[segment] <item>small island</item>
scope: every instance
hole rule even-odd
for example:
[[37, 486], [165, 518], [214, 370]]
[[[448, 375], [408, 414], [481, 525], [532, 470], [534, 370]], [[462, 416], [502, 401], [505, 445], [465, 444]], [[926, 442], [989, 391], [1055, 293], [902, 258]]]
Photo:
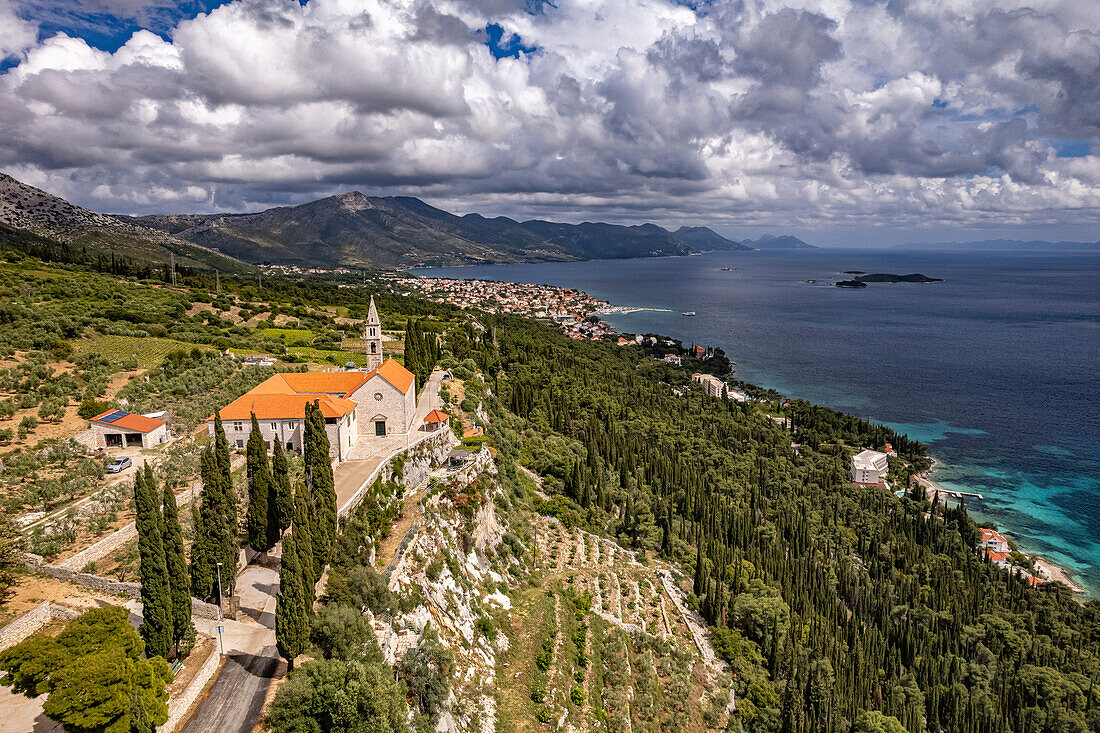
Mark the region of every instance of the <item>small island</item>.
[[[872, 274], [858, 274], [850, 280], [842, 280], [835, 283], [837, 287], [853, 288], [866, 287], [868, 283], [925, 283], [942, 282], [942, 279], [929, 277], [919, 273], [901, 275], [885, 273], [876, 273]], [[843, 274], [853, 274], [859, 271], [848, 271]]]

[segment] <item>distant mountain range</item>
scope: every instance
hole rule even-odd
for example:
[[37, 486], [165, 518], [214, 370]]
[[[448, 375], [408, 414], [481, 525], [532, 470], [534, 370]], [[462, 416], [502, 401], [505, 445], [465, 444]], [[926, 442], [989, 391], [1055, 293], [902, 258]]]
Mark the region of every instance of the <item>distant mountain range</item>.
[[235, 272], [263, 263], [326, 267], [347, 266], [398, 267], [603, 259], [688, 255], [711, 251], [746, 251], [754, 249], [807, 249], [813, 247], [794, 236], [765, 236], [742, 244], [703, 226], [682, 226], [674, 232], [651, 223], [629, 226], [595, 222], [571, 224], [539, 220], [519, 221], [505, 217], [490, 218], [474, 213], [459, 216], [430, 205], [415, 197], [371, 197], [355, 191], [294, 206], [279, 207], [251, 214], [190, 214], [141, 216], [107, 215], [86, 209], [0, 173], [0, 244], [37, 241], [95, 254], [119, 256], [160, 264], [175, 256], [178, 264]]
[[1079, 242], [1061, 241], [1055, 242], [1035, 240], [1029, 241], [1002, 239], [992, 239], [979, 241], [957, 242], [910, 243], [896, 246], [896, 248], [930, 250], [987, 251], [1083, 251], [1100, 249], [1100, 242]]
[[127, 220], [139, 225], [153, 228], [250, 262], [262, 262], [326, 266], [347, 265], [401, 266], [444, 265], [603, 259], [680, 255], [712, 250], [746, 250], [751, 249], [704, 227], [682, 227], [673, 233], [655, 224], [628, 226], [600, 223], [566, 224], [540, 220], [518, 221], [505, 217], [488, 218], [479, 214], [455, 215], [412, 197], [372, 197], [353, 191], [296, 206], [280, 207], [250, 214], [151, 215]]
[[0, 173], [0, 245], [17, 246], [21, 244], [52, 247], [154, 263], [167, 263], [174, 255], [178, 265], [233, 272], [255, 269], [245, 263], [182, 238], [120, 218], [91, 211]]
[[746, 240], [741, 243], [751, 249], [783, 250], [800, 249], [818, 249], [813, 245], [809, 244], [796, 237], [788, 235], [778, 236], [764, 235], [755, 240]]

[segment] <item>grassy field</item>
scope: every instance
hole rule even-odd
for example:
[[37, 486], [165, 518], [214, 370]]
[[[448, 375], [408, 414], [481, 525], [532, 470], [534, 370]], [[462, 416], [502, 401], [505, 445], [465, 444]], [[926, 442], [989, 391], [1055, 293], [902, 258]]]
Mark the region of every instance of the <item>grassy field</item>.
[[367, 355], [363, 353], [350, 352], [334, 350], [321, 350], [310, 347], [302, 347], [296, 346], [287, 348], [288, 353], [312, 362], [323, 363], [333, 363], [341, 366], [350, 360], [360, 367], [367, 365]]
[[309, 345], [312, 341], [315, 335], [312, 331], [304, 329], [276, 328], [267, 328], [258, 330], [262, 338], [276, 338], [283, 339], [288, 346]]
[[132, 357], [137, 359], [138, 368], [149, 368], [161, 363], [169, 352], [180, 350], [190, 350], [194, 348], [210, 348], [166, 338], [106, 335], [89, 340], [77, 340], [72, 342], [75, 352], [94, 352], [102, 355], [114, 364], [121, 364]]

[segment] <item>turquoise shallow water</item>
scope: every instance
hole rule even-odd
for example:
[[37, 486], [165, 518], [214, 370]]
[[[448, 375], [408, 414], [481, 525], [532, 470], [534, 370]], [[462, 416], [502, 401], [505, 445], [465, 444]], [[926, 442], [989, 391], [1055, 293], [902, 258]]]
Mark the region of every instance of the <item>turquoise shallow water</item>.
[[[938, 465], [932, 479], [946, 487], [982, 493], [985, 500], [966, 504], [973, 514], [996, 522], [1025, 550], [1038, 552], [1066, 567], [1095, 596], [1100, 590], [1100, 345], [1100, 253], [1025, 254], [831, 250], [725, 253], [679, 258], [433, 269], [422, 273], [546, 283], [579, 288], [615, 304], [670, 309], [613, 315], [607, 319], [620, 331], [665, 333], [690, 343], [722, 346], [733, 361], [739, 378], [884, 423], [928, 443]], [[945, 280], [934, 284], [876, 284], [855, 291], [831, 287], [844, 270], [923, 274]]]

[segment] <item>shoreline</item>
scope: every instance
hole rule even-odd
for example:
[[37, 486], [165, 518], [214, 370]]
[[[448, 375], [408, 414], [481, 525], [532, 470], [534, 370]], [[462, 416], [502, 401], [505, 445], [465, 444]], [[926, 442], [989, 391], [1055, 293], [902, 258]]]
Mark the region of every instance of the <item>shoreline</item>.
[[[1038, 554], [1020, 550], [1031, 561], [1035, 569], [1035, 576], [1047, 582], [1059, 582], [1068, 587], [1073, 593], [1085, 596], [1079, 600], [1091, 599], [1092, 595], [1084, 588], [1073, 580], [1073, 573], [1062, 566]], [[952, 490], [942, 489], [930, 477], [940, 462], [929, 455], [932, 465], [926, 472], [913, 477], [932, 495], [932, 500], [946, 506], [946, 499]], [[1001, 534], [1012, 535], [1011, 530]]]
[[[1072, 579], [1073, 572], [1035, 553], [1028, 552], [1021, 548], [1020, 552], [1031, 560], [1036, 570], [1036, 576], [1045, 581], [1064, 583], [1074, 594], [1080, 594], [1086, 598], [1093, 598], [1092, 594]], [[949, 496], [958, 502], [970, 498], [982, 501], [985, 497], [975, 492], [969, 492], [962, 489], [947, 489], [939, 486], [932, 477], [938, 468], [943, 467], [943, 463], [930, 455], [931, 465], [928, 470], [915, 477], [932, 496], [933, 500], [946, 505], [946, 501]], [[673, 312], [674, 309], [616, 305], [604, 299], [605, 305], [598, 310], [598, 315], [624, 315], [637, 312]], [[618, 258], [607, 262], [621, 261], [623, 259], [655, 259], [690, 256], [691, 255], [669, 255], [661, 257], [652, 257]], [[431, 267], [408, 269], [407, 273], [415, 276], [416, 270], [435, 269]], [[496, 282], [508, 282], [525, 285], [516, 280], [499, 280]], [[475, 267], [480, 265], [471, 264], [458, 267]], [[573, 288], [587, 296], [588, 292]], [[676, 338], [665, 333], [665, 338]], [[540, 263], [521, 263], [525, 264], [542, 264]], [[712, 254], [708, 252], [699, 254]]]

